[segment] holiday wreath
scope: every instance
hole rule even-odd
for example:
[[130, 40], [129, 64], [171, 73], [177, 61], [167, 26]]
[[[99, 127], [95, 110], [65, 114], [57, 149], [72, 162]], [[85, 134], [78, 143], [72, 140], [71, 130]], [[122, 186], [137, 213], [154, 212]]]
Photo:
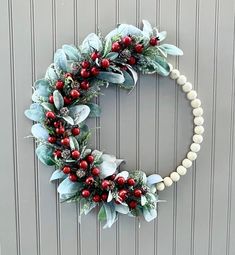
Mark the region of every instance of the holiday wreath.
[[[37, 123], [32, 126], [31, 132], [37, 143], [36, 153], [40, 161], [44, 164], [57, 167], [51, 177], [51, 181], [60, 180], [58, 190], [61, 201], [79, 201], [82, 213], [87, 214], [96, 206], [100, 206], [98, 217], [101, 221], [106, 220], [104, 228], [109, 227], [116, 221], [118, 213], [134, 216], [143, 215], [148, 222], [157, 217], [157, 207], [158, 197], [157, 193], [180, 179], [180, 176], [185, 174], [196, 158], [202, 141], [202, 133], [204, 132], [201, 102], [197, 97], [196, 91], [192, 89], [192, 84], [167, 62], [167, 55], [183, 55], [182, 51], [174, 45], [160, 43], [166, 38], [166, 32], [160, 32], [151, 26], [149, 21], [143, 20], [143, 31], [131, 25], [121, 24], [104, 38], [99, 34], [89, 34], [78, 48], [71, 45], [63, 45], [62, 49], [58, 49], [54, 56], [54, 63], [49, 66], [43, 79], [37, 80], [34, 85], [34, 90], [31, 107], [24, 112], [26, 116]], [[194, 118], [194, 130], [193, 141], [186, 157], [178, 167], [168, 176], [164, 178], [157, 174], [153, 174], [147, 177], [143, 171], [137, 170], [132, 172], [124, 171], [119, 172], [118, 167], [122, 161], [114, 156], [106, 154], [98, 150], [88, 148], [88, 142], [91, 132], [85, 122], [88, 117], [99, 117], [101, 112], [100, 107], [94, 103], [94, 98], [100, 95], [100, 90], [102, 86], [106, 87], [110, 84], [116, 84], [125, 89], [131, 90], [135, 87], [138, 77], [137, 72], [148, 74], [158, 73], [163, 76], [168, 76], [177, 81], [191, 102]]]

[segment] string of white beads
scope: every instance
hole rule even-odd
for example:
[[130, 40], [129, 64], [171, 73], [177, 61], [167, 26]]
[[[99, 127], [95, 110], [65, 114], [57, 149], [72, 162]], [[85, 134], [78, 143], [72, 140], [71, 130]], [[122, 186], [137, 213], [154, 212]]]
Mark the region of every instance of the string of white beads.
[[173, 68], [173, 66], [169, 63], [170, 71], [170, 78], [176, 81], [178, 85], [182, 86], [182, 90], [186, 93], [187, 98], [190, 102], [191, 106], [193, 109], [192, 113], [194, 117], [194, 134], [192, 138], [193, 142], [190, 146], [190, 150], [187, 154], [186, 158], [182, 160], [182, 164], [177, 167], [175, 171], [171, 172], [169, 176], [165, 177], [162, 182], [161, 182], [156, 185], [158, 191], [161, 191], [165, 189], [165, 187], [169, 187], [175, 182], [179, 181], [180, 177], [187, 173], [187, 169], [192, 166], [192, 161], [196, 160], [197, 156], [197, 152], [199, 152], [201, 147], [200, 145], [203, 141], [203, 137], [202, 135], [204, 132], [204, 127], [202, 126], [204, 123], [204, 118], [202, 117], [203, 113], [203, 109], [201, 106], [201, 100], [197, 98], [197, 92], [193, 88], [192, 83], [188, 82], [186, 76], [180, 74], [179, 70]]

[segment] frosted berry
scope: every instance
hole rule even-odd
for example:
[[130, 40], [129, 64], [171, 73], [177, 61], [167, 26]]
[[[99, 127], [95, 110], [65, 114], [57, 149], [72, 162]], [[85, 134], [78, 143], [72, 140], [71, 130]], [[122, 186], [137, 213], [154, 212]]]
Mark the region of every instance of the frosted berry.
[[107, 190], [110, 184], [108, 180], [103, 180], [101, 184], [101, 187], [106, 190], [106, 188]]
[[129, 178], [127, 181], [127, 184], [130, 186], [134, 186], [135, 184], [135, 180], [133, 178]]
[[101, 201], [101, 199], [100, 195], [97, 194], [93, 196], [93, 201], [97, 203]]
[[144, 48], [142, 44], [138, 44], [136, 45], [135, 46], [135, 51], [138, 53], [142, 53]]
[[91, 69], [91, 73], [93, 76], [97, 76], [99, 73], [100, 72], [98, 68], [96, 67], [92, 67]]
[[129, 64], [132, 65], [136, 64], [136, 58], [132, 56], [131, 56], [128, 61]]
[[137, 202], [133, 200], [128, 203], [130, 204], [128, 204], [131, 209], [135, 209], [137, 206]]
[[149, 42], [151, 46], [156, 46], [158, 44], [158, 40], [157, 37], [151, 37]]

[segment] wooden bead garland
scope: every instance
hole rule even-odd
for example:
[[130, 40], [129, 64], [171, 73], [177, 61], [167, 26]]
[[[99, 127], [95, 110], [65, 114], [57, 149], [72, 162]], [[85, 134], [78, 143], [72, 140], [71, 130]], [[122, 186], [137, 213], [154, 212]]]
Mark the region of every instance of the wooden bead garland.
[[172, 172], [167, 176], [163, 178], [163, 182], [158, 183], [156, 186], [158, 191], [164, 191], [165, 187], [169, 187], [175, 182], [179, 181], [180, 177], [187, 173], [187, 169], [192, 166], [192, 161], [196, 160], [197, 156], [197, 152], [199, 152], [201, 147], [200, 145], [203, 141], [203, 137], [202, 135], [204, 132], [204, 127], [202, 126], [204, 123], [204, 119], [202, 116], [204, 112], [201, 106], [201, 100], [197, 98], [197, 92], [193, 88], [192, 83], [188, 82], [186, 76], [180, 74], [179, 70], [175, 69], [170, 64], [170, 72], [169, 76], [172, 80], [176, 80], [177, 84], [181, 86], [183, 91], [186, 95], [187, 99], [190, 100], [190, 104], [193, 109], [192, 114], [194, 117], [193, 121], [195, 126], [194, 129], [194, 134], [192, 138], [193, 143], [190, 145], [190, 149], [188, 153], [186, 158], [182, 160], [182, 164], [175, 169], [177, 170]]

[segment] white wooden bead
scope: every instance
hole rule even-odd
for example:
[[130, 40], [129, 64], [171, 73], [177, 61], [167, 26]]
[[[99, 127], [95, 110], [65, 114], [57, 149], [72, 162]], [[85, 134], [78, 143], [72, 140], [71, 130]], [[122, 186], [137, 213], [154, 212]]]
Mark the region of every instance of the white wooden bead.
[[192, 165], [192, 161], [187, 158], [186, 158], [182, 161], [182, 165], [186, 168], [190, 168]]
[[187, 157], [187, 158], [192, 161], [196, 160], [197, 156], [197, 154], [195, 152], [192, 151], [188, 152]]
[[187, 97], [189, 100], [193, 100], [196, 99], [197, 95], [197, 92], [195, 90], [191, 90], [191, 91], [187, 93]]
[[196, 117], [202, 116], [203, 114], [203, 108], [199, 107], [194, 109], [193, 110], [193, 115]]
[[186, 82], [182, 87], [183, 91], [187, 93], [188, 92], [192, 90], [192, 84], [190, 82]]
[[201, 144], [203, 140], [203, 136], [201, 135], [195, 134], [194, 136], [193, 134], [193, 139], [194, 143], [200, 144], [200, 142]]
[[199, 152], [200, 150], [200, 146], [201, 148], [200, 144], [192, 143], [190, 147], [191, 151], [195, 152]]
[[195, 117], [194, 120], [194, 124], [199, 126], [203, 125], [204, 121], [204, 118], [200, 116], [201, 117]]
[[172, 185], [173, 183], [172, 179], [170, 177], [166, 177], [163, 179], [165, 186], [167, 186], [168, 187]]
[[178, 166], [176, 170], [177, 170], [178, 174], [183, 175], [185, 175], [187, 173], [187, 169], [183, 166], [182, 165]]
[[197, 108], [201, 106], [201, 100], [197, 98], [191, 101], [191, 105], [193, 108]]
[[194, 129], [194, 131], [195, 133], [200, 135], [204, 133], [204, 127], [202, 126], [196, 126]]
[[164, 190], [165, 188], [165, 184], [162, 182], [161, 182], [157, 184], [157, 190], [160, 191]]
[[181, 74], [177, 80], [177, 84], [180, 85], [184, 85], [187, 81], [187, 80], [186, 76], [182, 75]]
[[177, 172], [173, 172], [170, 174], [170, 178], [171, 178], [173, 182], [175, 182], [179, 181], [180, 177], [180, 176]]
[[180, 74], [179, 70], [175, 69], [173, 69], [170, 74], [170, 78], [174, 80], [178, 78], [180, 75]]
[[168, 63], [170, 71], [170, 73], [173, 69], [173, 65], [169, 63]]

